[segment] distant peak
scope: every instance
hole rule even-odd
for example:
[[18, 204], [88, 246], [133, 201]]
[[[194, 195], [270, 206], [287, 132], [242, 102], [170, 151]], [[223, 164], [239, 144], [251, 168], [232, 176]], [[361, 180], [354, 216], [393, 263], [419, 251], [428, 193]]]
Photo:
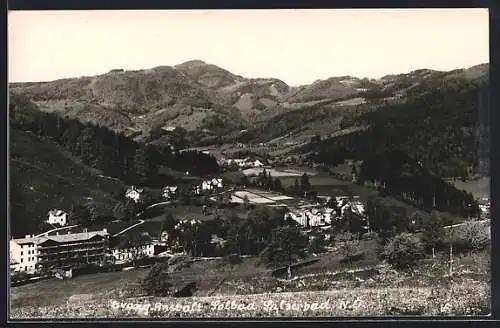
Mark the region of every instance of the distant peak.
[[189, 67], [207, 65], [207, 63], [201, 60], [199, 60], [195, 59], [195, 60], [186, 61], [186, 62], [176, 65], [176, 67]]

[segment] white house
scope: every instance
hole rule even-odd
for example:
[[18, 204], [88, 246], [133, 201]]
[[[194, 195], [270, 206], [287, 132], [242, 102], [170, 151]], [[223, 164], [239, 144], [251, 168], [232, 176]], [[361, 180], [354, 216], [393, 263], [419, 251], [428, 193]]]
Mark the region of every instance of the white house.
[[177, 194], [178, 187], [176, 186], [167, 186], [163, 188], [162, 193], [163, 198], [169, 200], [175, 197]]
[[49, 224], [56, 225], [65, 226], [67, 223], [67, 213], [61, 210], [56, 210], [48, 211], [48, 217], [47, 221]]
[[264, 166], [264, 165], [261, 161], [257, 160], [256, 159], [253, 163], [253, 166], [256, 168], [260, 168]]
[[134, 187], [136, 186], [130, 186], [132, 187], [128, 188], [125, 194], [125, 197], [133, 200], [137, 203], [139, 200], [144, 190], [141, 187], [141, 189]]
[[203, 181], [201, 185], [195, 187], [195, 192], [196, 194], [200, 194], [202, 192], [208, 192], [223, 188], [223, 185], [222, 178], [214, 178], [211, 180], [207, 180]]
[[154, 255], [154, 243], [146, 243], [146, 244], [139, 246], [127, 248], [115, 248], [111, 249], [111, 253], [114, 258], [116, 263], [126, 263], [138, 258], [153, 257]]

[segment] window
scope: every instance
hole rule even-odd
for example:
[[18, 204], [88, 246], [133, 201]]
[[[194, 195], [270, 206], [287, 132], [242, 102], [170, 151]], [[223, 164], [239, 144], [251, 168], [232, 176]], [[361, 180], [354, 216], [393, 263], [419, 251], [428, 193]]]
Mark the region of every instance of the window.
[[23, 263], [23, 258], [21, 258], [21, 263]]
[[24, 271], [27, 271], [27, 268], [29, 267], [25, 266], [24, 269]]
[[21, 250], [20, 255], [23, 256], [23, 251], [22, 252]]

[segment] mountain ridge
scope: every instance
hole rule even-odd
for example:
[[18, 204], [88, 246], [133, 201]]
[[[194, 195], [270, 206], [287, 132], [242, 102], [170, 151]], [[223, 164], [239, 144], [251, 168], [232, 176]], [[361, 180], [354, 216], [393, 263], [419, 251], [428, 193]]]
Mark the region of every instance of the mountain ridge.
[[[489, 64], [479, 64], [466, 69], [459, 69], [446, 72], [427, 69], [419, 69], [405, 74], [390, 74], [378, 79], [361, 78], [350, 76], [332, 77], [301, 86], [291, 86], [278, 78], [248, 78], [232, 73], [225, 69], [198, 59], [193, 59], [174, 66], [159, 66], [149, 69], [133, 70], [113, 69], [104, 74], [42, 82], [10, 83], [11, 92], [25, 94], [43, 111], [51, 111], [70, 118], [77, 118], [82, 121], [105, 126], [116, 131], [125, 132], [132, 130], [141, 132], [137, 139], [146, 141], [150, 140], [151, 130], [163, 126], [178, 126], [195, 135], [199, 139], [220, 137], [257, 125], [298, 109], [303, 110], [316, 106], [327, 112], [336, 112], [340, 107], [354, 111], [359, 107], [376, 106], [378, 101], [396, 101], [424, 83], [433, 88], [454, 79], [479, 79], [488, 75]], [[325, 134], [330, 134], [342, 130], [335, 123]]]

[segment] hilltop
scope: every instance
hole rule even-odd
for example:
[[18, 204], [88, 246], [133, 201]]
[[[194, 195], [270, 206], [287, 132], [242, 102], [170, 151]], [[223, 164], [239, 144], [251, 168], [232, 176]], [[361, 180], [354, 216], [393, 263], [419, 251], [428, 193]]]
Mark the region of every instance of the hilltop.
[[131, 71], [118, 69], [96, 76], [65, 79], [48, 82], [12, 83], [10, 91], [26, 95], [44, 111], [55, 112], [65, 116], [106, 126], [114, 130], [129, 133], [134, 132], [138, 140], [150, 140], [151, 131], [162, 127], [173, 126], [181, 127], [189, 132], [193, 140], [227, 136], [229, 132], [235, 132], [264, 124], [273, 125], [277, 121], [284, 121], [274, 133], [261, 135], [259, 139], [267, 141], [291, 132], [295, 139], [301, 140], [317, 133], [327, 136], [342, 130], [340, 123], [344, 117], [350, 117], [369, 108], [377, 107], [381, 102], [402, 102], [411, 95], [425, 93], [430, 89], [457, 80], [476, 80], [486, 77], [490, 65], [484, 64], [465, 69], [443, 72], [423, 69], [404, 74], [386, 76], [379, 79], [371, 79], [348, 76], [334, 77], [298, 87], [291, 87], [281, 80], [272, 78], [246, 78], [200, 60], [192, 60], [175, 66], [161, 66], [150, 69]]

